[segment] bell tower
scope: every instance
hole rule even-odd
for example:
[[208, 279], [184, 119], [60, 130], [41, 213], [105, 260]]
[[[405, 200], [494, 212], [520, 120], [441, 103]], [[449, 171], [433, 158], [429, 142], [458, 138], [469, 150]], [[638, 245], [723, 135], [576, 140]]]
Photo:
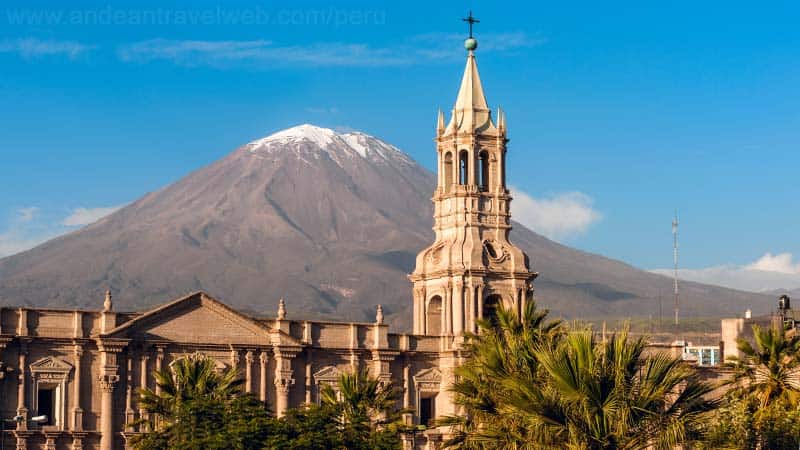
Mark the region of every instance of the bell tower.
[[464, 42], [467, 53], [466, 65], [457, 98], [449, 121], [445, 126], [445, 115], [439, 110], [436, 133], [438, 183], [433, 196], [435, 242], [417, 255], [415, 271], [409, 277], [413, 284], [413, 332], [418, 335], [455, 336], [477, 331], [477, 319], [491, 319], [498, 305], [519, 310], [532, 294], [532, 283], [537, 274], [529, 269], [527, 255], [509, 241], [511, 197], [506, 184], [506, 117], [498, 107], [495, 120], [486, 101], [475, 58], [477, 42], [472, 36], [472, 24], [476, 22], [470, 14], [470, 37]]

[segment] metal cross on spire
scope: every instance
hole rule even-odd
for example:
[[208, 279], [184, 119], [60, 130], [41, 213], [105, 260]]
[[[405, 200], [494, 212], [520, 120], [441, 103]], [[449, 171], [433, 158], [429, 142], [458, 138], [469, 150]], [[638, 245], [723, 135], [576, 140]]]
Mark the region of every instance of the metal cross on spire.
[[461, 19], [463, 20], [461, 21], [468, 22], [469, 26], [469, 38], [473, 38], [473, 25], [476, 23], [480, 23], [480, 20], [477, 19], [473, 17], [471, 9], [469, 12], [469, 16], [465, 18]]

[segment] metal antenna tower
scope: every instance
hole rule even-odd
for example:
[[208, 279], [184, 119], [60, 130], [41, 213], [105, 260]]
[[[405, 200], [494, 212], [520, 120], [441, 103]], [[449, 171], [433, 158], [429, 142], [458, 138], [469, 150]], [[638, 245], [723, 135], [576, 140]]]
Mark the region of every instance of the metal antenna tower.
[[676, 210], [675, 216], [672, 222], [673, 246], [674, 268], [674, 319], [675, 325], [679, 325], [679, 302], [678, 279], [678, 226], [679, 224]]

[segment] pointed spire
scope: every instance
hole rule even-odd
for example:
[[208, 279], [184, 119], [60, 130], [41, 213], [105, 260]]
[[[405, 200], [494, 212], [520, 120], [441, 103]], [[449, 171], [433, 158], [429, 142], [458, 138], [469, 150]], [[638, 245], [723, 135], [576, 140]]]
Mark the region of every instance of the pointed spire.
[[378, 306], [377, 304], [376, 318], [375, 323], [381, 325], [379, 324], [383, 324], [384, 320], [384, 315], [382, 306], [379, 304]]
[[113, 307], [112, 300], [112, 295], [110, 290], [106, 290], [105, 295], [105, 297], [103, 305], [103, 312], [108, 312], [112, 311]]
[[444, 115], [441, 109], [438, 110], [437, 125], [437, 134], [442, 134], [445, 128], [445, 120]]
[[497, 111], [497, 126], [499, 130], [504, 131], [506, 127], [505, 114], [501, 107], [498, 106]]
[[494, 128], [490, 115], [490, 111], [485, 97], [476, 62], [474, 51], [475, 46], [468, 47], [468, 55], [465, 69], [448, 130], [467, 132], [472, 132], [479, 129], [482, 131], [488, 128]]
[[277, 315], [278, 320], [285, 320], [286, 316], [286, 311], [285, 302], [283, 298], [280, 298], [278, 308], [278, 317]]

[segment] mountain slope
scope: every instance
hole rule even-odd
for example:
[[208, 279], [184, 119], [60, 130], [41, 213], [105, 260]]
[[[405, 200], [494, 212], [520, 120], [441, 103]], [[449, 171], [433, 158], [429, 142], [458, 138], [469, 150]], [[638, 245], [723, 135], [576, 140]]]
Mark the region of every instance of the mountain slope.
[[[291, 315], [297, 317], [372, 320], [375, 304], [382, 303], [392, 324], [400, 330], [410, 326], [410, 285], [405, 275], [411, 271], [416, 253], [431, 241], [433, 175], [393, 146], [360, 132], [340, 133], [304, 124], [245, 145], [219, 161], [84, 228], [41, 245], [29, 251], [0, 260], [0, 304], [15, 305], [98, 307], [104, 290], [110, 287], [116, 294], [118, 309], [140, 309], [169, 300], [187, 291], [202, 289], [247, 312], [272, 314], [280, 297], [285, 297]], [[538, 300], [558, 313], [573, 317], [657, 315], [659, 291], [663, 294], [664, 315], [671, 315], [671, 280], [609, 259], [564, 247], [516, 224], [511, 238], [530, 255], [532, 268], [541, 273], [536, 283]], [[682, 286], [682, 310], [688, 315], [735, 315], [749, 307], [756, 312], [771, 307], [771, 298], [688, 282]]]

